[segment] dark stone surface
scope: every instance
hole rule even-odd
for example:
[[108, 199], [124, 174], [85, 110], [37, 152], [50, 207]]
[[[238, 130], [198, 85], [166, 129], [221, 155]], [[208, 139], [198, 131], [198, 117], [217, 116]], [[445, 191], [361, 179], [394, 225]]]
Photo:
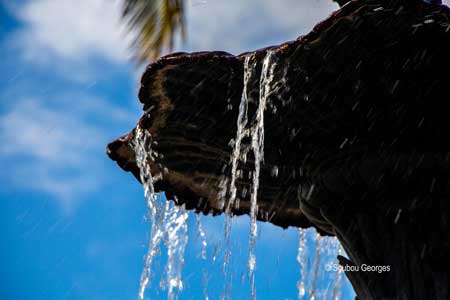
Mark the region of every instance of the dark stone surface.
[[[220, 176], [229, 173], [230, 140], [235, 137], [238, 109], [243, 87], [243, 61], [248, 55], [257, 65], [255, 76], [251, 80], [249, 114], [251, 123], [257, 104], [262, 59], [269, 50], [274, 52], [276, 81], [265, 116], [265, 160], [262, 166], [261, 187], [258, 194], [259, 218], [281, 226], [316, 227], [323, 233], [337, 235], [349, 255], [349, 260], [341, 259], [343, 264], [389, 265], [392, 271], [386, 273], [366, 272], [347, 273], [360, 299], [449, 299], [449, 267], [450, 123], [450, 13], [448, 7], [428, 4], [421, 1], [352, 1], [321, 23], [308, 35], [282, 45], [234, 56], [223, 52], [181, 53], [169, 55], [150, 65], [143, 76], [139, 97], [146, 112], [138, 124], [150, 132], [157, 143], [155, 150], [162, 154], [151, 167], [156, 173], [168, 170], [155, 187], [197, 211], [221, 213], [217, 195]], [[108, 145], [108, 155], [124, 169], [139, 177], [131, 144], [134, 136], [133, 132]], [[249, 213], [248, 192], [233, 213], [238, 214]], [[238, 182], [239, 196], [250, 183], [247, 175]], [[270, 175], [274, 165], [280, 170], [277, 177]], [[251, 156], [244, 169], [253, 170]]]

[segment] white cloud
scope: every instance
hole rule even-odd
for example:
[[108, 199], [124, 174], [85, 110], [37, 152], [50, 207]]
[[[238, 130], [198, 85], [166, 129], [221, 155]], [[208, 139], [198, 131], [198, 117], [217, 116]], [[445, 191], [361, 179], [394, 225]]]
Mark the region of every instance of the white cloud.
[[131, 127], [139, 116], [112, 104], [115, 103], [129, 104], [122, 101], [106, 101], [94, 95], [108, 93], [115, 84], [128, 90], [128, 83], [113, 82], [114, 78], [120, 79], [129, 72], [129, 66], [124, 65], [129, 54], [129, 39], [124, 37], [124, 24], [120, 22], [120, 2], [104, 0], [29, 0], [16, 3], [9, 2], [7, 7], [22, 24], [3, 39], [3, 46], [10, 50], [6, 59], [14, 61], [12, 72], [18, 72], [0, 94], [3, 105], [0, 111], [0, 165], [0, 182], [13, 191], [39, 192], [50, 195], [66, 212], [74, 209], [86, 195], [98, 191], [109, 183], [108, 168], [112, 166], [105, 153], [105, 145]]
[[113, 62], [120, 63], [126, 61], [130, 54], [129, 49], [130, 36], [126, 34], [125, 25], [120, 19], [120, 1], [94, 0], [36, 0], [28, 1], [14, 9], [17, 18], [25, 24], [17, 34], [16, 39], [24, 55], [29, 61], [52, 63], [54, 58], [76, 62], [82, 61], [89, 57], [98, 56]]
[[189, 0], [187, 7], [187, 47], [190, 51], [211, 50], [224, 50], [235, 54], [291, 40], [310, 31], [316, 23], [326, 18], [330, 13], [339, 7], [330, 0], [249, 0], [245, 1], [237, 0], [210, 0], [206, 1], [194, 0]]
[[30, 100], [21, 101], [7, 114], [1, 118], [0, 122], [2, 130], [5, 134], [4, 138], [8, 141], [0, 151], [2, 155], [20, 154], [24, 155], [31, 154], [37, 159], [48, 161], [50, 163], [63, 163], [68, 166], [72, 166], [78, 164], [80, 160], [79, 148], [84, 148], [88, 150], [93, 147], [92, 140], [99, 139], [99, 133], [95, 129], [85, 125], [80, 126], [80, 120], [73, 116], [66, 114], [62, 111], [53, 110], [49, 109], [36, 100], [28, 99]]
[[18, 99], [4, 114], [0, 115], [0, 129], [2, 145], [0, 149], [0, 161], [3, 167], [8, 169], [2, 171], [2, 182], [16, 187], [46, 192], [54, 196], [66, 211], [70, 211], [81, 197], [85, 193], [94, 191], [100, 188], [106, 179], [105, 170], [100, 158], [105, 157], [104, 146], [110, 138], [106, 132], [107, 126], [103, 126], [97, 122], [88, 121], [105, 113], [110, 123], [120, 123], [136, 118], [127, 112], [115, 107], [110, 104], [106, 105], [102, 99], [96, 99], [87, 95], [80, 97], [68, 95], [61, 95], [58, 102], [46, 102], [33, 98]]
[[[131, 55], [130, 43], [132, 38], [120, 16], [122, 1], [94, 0], [30, 0], [13, 8], [17, 17], [24, 25], [14, 38], [23, 56], [29, 61], [53, 66], [70, 62], [87, 64], [88, 58], [101, 57], [116, 63], [126, 62]], [[330, 0], [248, 0], [244, 1], [236, 0], [223, 1], [219, 0], [186, 0], [187, 43], [176, 48], [180, 50], [196, 51], [205, 50], [221, 50], [238, 53], [293, 39], [309, 31], [319, 21], [323, 19], [338, 6]], [[55, 59], [60, 60], [55, 65]]]
[[[130, 43], [132, 38], [120, 16], [122, 0], [30, 0], [14, 9], [16, 16], [25, 24], [16, 37], [23, 55], [30, 61], [54, 64], [54, 58], [78, 62], [84, 61], [88, 58], [96, 55], [117, 63], [126, 62], [131, 55]], [[226, 0], [186, 0], [187, 43], [183, 45], [179, 44], [177, 49], [190, 51], [219, 50], [228, 51], [236, 54], [293, 39], [310, 31], [316, 23], [324, 19], [339, 6], [331, 0]], [[444, 0], [443, 3], [449, 4], [450, 0]]]

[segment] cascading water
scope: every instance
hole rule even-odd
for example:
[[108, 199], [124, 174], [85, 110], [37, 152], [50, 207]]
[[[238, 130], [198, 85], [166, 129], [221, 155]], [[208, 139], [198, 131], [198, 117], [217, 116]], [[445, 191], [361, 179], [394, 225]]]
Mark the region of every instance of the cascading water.
[[252, 191], [250, 199], [251, 204], [250, 213], [251, 222], [250, 235], [250, 239], [249, 260], [248, 264], [249, 268], [249, 274], [251, 285], [251, 299], [256, 300], [255, 277], [254, 272], [256, 264], [256, 258], [254, 254], [254, 250], [257, 234], [257, 194], [259, 186], [259, 179], [261, 164], [264, 158], [264, 115], [270, 90], [270, 85], [273, 80], [273, 71], [276, 65], [273, 61], [273, 52], [268, 51], [264, 60], [263, 65], [260, 82], [260, 97], [257, 111], [256, 112], [256, 123], [252, 131], [251, 144], [254, 155], [254, 162], [255, 168], [253, 174]]
[[[333, 300], [337, 300], [341, 299], [341, 294], [342, 274], [342, 270], [340, 269], [338, 269], [336, 274], [336, 278], [334, 282], [334, 286], [333, 286], [331, 299]], [[338, 239], [334, 239], [334, 243], [337, 254], [338, 255], [343, 255], [343, 251], [344, 252], [341, 245], [340, 244], [337, 240]]]
[[[251, 140], [250, 146], [254, 156], [254, 168], [252, 182], [252, 188], [250, 198], [250, 217], [251, 221], [249, 249], [248, 274], [251, 286], [251, 300], [256, 299], [256, 294], [254, 272], [256, 264], [256, 258], [254, 254], [254, 250], [257, 234], [257, 194], [259, 186], [259, 179], [261, 164], [264, 158], [264, 114], [267, 105], [267, 101], [270, 91], [270, 86], [273, 80], [273, 71], [275, 67], [273, 60], [273, 53], [269, 50], [264, 60], [259, 87], [260, 95], [254, 123], [250, 128], [246, 128], [248, 124], [248, 120], [247, 111], [248, 107], [249, 81], [256, 69], [255, 66], [250, 64], [252, 57], [247, 55], [244, 62], [244, 86], [240, 103], [237, 124], [237, 131], [231, 158], [231, 178], [229, 188], [229, 197], [225, 211], [226, 215], [225, 228], [225, 238], [227, 245], [224, 261], [224, 270], [227, 267], [230, 254], [230, 247], [229, 242], [231, 230], [231, 208], [235, 205], [237, 189], [236, 184], [236, 180], [238, 177], [238, 166], [239, 160], [246, 161], [247, 152], [242, 151], [241, 143], [245, 137], [250, 136]], [[221, 194], [227, 194], [226, 191]]]
[[[247, 111], [248, 109], [248, 88], [249, 80], [251, 76], [253, 69], [250, 65], [251, 56], [246, 56], [244, 64], [244, 85], [240, 103], [239, 107], [239, 111], [237, 123], [237, 128], [236, 137], [234, 141], [234, 145], [231, 157], [231, 178], [229, 188], [229, 197], [227, 206], [225, 210], [227, 217], [230, 213], [232, 207], [235, 203], [237, 190], [236, 185], [238, 166], [239, 159], [242, 159], [242, 155], [241, 146], [242, 140], [246, 137], [248, 133], [246, 128], [248, 121]], [[228, 234], [227, 230], [225, 233]]]
[[[202, 247], [201, 248], [201, 259], [206, 261], [207, 257], [207, 248], [208, 244], [206, 240], [206, 234], [203, 227], [201, 220], [200, 214], [195, 214], [196, 218], [197, 229], [198, 233], [198, 237], [200, 238]], [[208, 288], [208, 274], [207, 270], [203, 268], [202, 271], [202, 278], [203, 292], [204, 300], [208, 300], [208, 298], [209, 300], [207, 286]]]
[[317, 282], [319, 274], [319, 270], [321, 255], [323, 250], [321, 244], [322, 246], [322, 240], [319, 234], [317, 232], [315, 235], [316, 251], [314, 267], [312, 280], [310, 292], [310, 300], [315, 300], [316, 298]]
[[172, 300], [175, 296], [174, 291], [176, 289], [181, 291], [183, 288], [183, 284], [181, 276], [182, 268], [184, 264], [184, 253], [188, 238], [187, 231], [188, 233], [187, 222], [188, 214], [183, 206], [178, 206], [174, 205], [170, 209], [166, 210], [165, 227], [164, 226], [166, 237], [165, 242], [167, 249], [167, 260], [166, 269], [168, 293], [168, 300]]
[[[260, 78], [259, 91], [260, 96], [253, 124], [249, 124], [248, 119], [249, 86], [251, 77], [255, 75], [256, 69], [256, 64], [251, 65], [252, 56], [247, 56], [244, 63], [244, 76], [243, 91], [239, 108], [236, 137], [233, 143], [234, 145], [231, 158], [231, 175], [229, 189], [229, 197], [225, 211], [227, 215], [225, 223], [225, 238], [227, 245], [227, 249], [224, 256], [224, 270], [227, 265], [231, 253], [229, 242], [231, 227], [231, 208], [238, 200], [236, 196], [237, 191], [236, 182], [240, 172], [238, 166], [240, 159], [244, 164], [246, 161], [247, 150], [243, 151], [243, 139], [249, 136], [251, 140], [250, 147], [254, 155], [254, 166], [250, 199], [250, 245], [249, 250], [248, 273], [250, 279], [251, 297], [252, 300], [256, 299], [256, 294], [254, 274], [256, 263], [256, 258], [254, 254], [254, 250], [257, 234], [257, 224], [256, 219], [258, 210], [257, 203], [257, 196], [259, 185], [259, 179], [261, 164], [264, 158], [264, 113], [268, 104], [268, 98], [271, 93], [280, 88], [280, 85], [272, 84], [274, 70], [276, 66], [275, 57], [273, 52], [269, 51], [264, 59]], [[301, 266], [301, 278], [298, 283], [298, 298], [303, 300], [306, 295], [311, 299], [315, 299], [319, 294], [317, 290], [317, 282], [319, 279], [319, 270], [321, 258], [327, 250], [329, 253], [332, 246], [323, 247], [322, 238], [314, 232], [309, 244], [306, 244], [306, 230], [300, 229], [299, 253], [297, 259]], [[306, 262], [306, 256], [311, 256], [308, 248], [315, 248], [314, 255], [314, 264], [309, 266], [310, 271], [308, 276]], [[333, 300], [339, 293], [339, 284], [337, 281], [333, 290]], [[309, 289], [307, 294], [305, 284], [306, 278], [309, 278]], [[222, 189], [222, 194], [226, 196], [226, 189], [227, 185], [225, 184], [225, 190]], [[281, 85], [285, 84], [285, 78], [281, 78]], [[337, 240], [333, 239], [333, 246]], [[332, 251], [331, 255], [337, 253]], [[325, 295], [326, 291], [321, 293]], [[275, 107], [273, 112], [276, 113]], [[285, 75], [287, 71], [285, 68]]]
[[198, 234], [200, 238], [202, 246], [201, 251], [201, 258], [204, 260], [206, 260], [207, 256], [207, 246], [206, 235], [202, 225], [200, 215], [198, 214], [196, 214], [196, 221], [198, 230]]
[[135, 144], [136, 161], [140, 171], [140, 178], [144, 188], [144, 193], [147, 203], [151, 225], [149, 245], [145, 262], [141, 277], [139, 293], [139, 299], [143, 300], [146, 288], [152, 277], [151, 271], [153, 259], [160, 251], [161, 241], [163, 241], [167, 248], [166, 281], [162, 281], [162, 286], [168, 288], [168, 299], [172, 300], [176, 297], [175, 290], [183, 290], [183, 285], [181, 277], [181, 273], [184, 262], [184, 251], [188, 240], [187, 229], [187, 221], [188, 215], [184, 207], [176, 205], [163, 199], [160, 202], [154, 190], [153, 177], [150, 168], [150, 161], [153, 161], [153, 153], [151, 149], [152, 140], [150, 135], [139, 127], [136, 129]]
[[303, 299], [303, 298], [305, 294], [305, 284], [304, 280], [306, 277], [306, 272], [305, 255], [304, 255], [306, 251], [306, 230], [299, 228], [298, 231], [299, 243], [297, 257], [297, 262], [299, 263], [300, 267], [300, 279], [297, 284], [298, 290], [298, 298], [299, 300]]
[[143, 130], [137, 127], [136, 131], [135, 142], [135, 148], [136, 162], [140, 170], [140, 177], [144, 190], [144, 195], [147, 201], [148, 213], [151, 224], [150, 236], [147, 255], [141, 277], [139, 293], [139, 299], [143, 300], [145, 291], [151, 277], [151, 268], [153, 259], [157, 253], [163, 234], [163, 228], [161, 219], [164, 218], [166, 206], [159, 206], [153, 184], [153, 179], [150, 168], [149, 161], [152, 160], [151, 143], [151, 137]]
[[338, 254], [342, 256], [343, 252], [338, 240], [334, 237], [321, 237], [314, 229], [303, 229], [299, 228], [298, 233], [299, 245], [298, 243], [297, 261], [300, 267], [300, 278], [297, 284], [299, 300], [312, 300], [316, 299], [337, 300], [341, 299], [342, 270], [337, 267], [337, 262], [336, 258]]
[[[248, 98], [247, 89], [250, 76], [253, 69], [250, 65], [251, 56], [245, 57], [244, 68], [244, 86], [239, 107], [239, 111], [237, 123], [237, 130], [235, 139], [233, 142], [233, 149], [230, 161], [231, 167], [231, 176], [230, 183], [228, 186], [226, 178], [221, 187], [221, 194], [224, 198], [228, 193], [229, 197], [225, 209], [224, 235], [225, 241], [225, 245], [223, 267], [223, 273], [226, 278], [231, 254], [231, 240], [230, 242], [232, 219], [231, 211], [235, 204], [237, 191], [236, 182], [238, 175], [238, 164], [243, 155], [241, 149], [242, 140], [247, 136], [248, 132], [246, 128], [248, 120], [247, 114], [248, 104]], [[228, 285], [225, 285], [224, 298], [226, 298], [229, 293], [229, 289]]]

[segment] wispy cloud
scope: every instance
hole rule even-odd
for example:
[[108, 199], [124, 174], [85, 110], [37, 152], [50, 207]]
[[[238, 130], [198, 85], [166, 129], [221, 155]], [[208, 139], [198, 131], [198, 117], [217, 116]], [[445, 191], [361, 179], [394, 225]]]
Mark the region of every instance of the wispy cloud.
[[242, 52], [275, 44], [294, 39], [300, 35], [309, 32], [316, 23], [324, 19], [334, 10], [339, 8], [332, 0], [317, 0], [313, 1], [307, 0], [249, 0], [245, 1], [235, 0], [224, 1], [220, 0], [212, 0], [204, 1], [190, 0], [187, 7], [188, 43], [189, 50], [224, 50], [236, 54]]
[[[126, 132], [138, 117], [129, 111], [136, 109], [126, 100], [130, 87], [131, 67], [127, 64], [130, 51], [124, 24], [120, 22], [120, 1], [96, 0], [27, 0], [8, 4], [7, 8], [17, 20], [19, 25], [2, 38], [4, 61], [0, 63], [0, 68], [13, 74], [10, 80], [0, 89], [0, 140], [2, 144], [0, 148], [0, 180], [4, 186], [14, 192], [37, 192], [50, 196], [66, 211], [72, 211], [88, 195], [100, 191], [108, 182], [109, 163], [105, 154], [105, 145], [120, 134]], [[120, 108], [119, 103], [126, 106]]]
[[130, 55], [129, 46], [129, 37], [124, 24], [120, 19], [120, 9], [121, 1], [93, 0], [57, 0], [35, 0], [26, 2], [22, 5], [14, 6], [13, 12], [19, 21], [23, 22], [23, 26], [16, 34], [16, 41], [22, 50], [22, 54], [28, 61], [44, 63], [52, 62], [54, 58], [71, 62], [85, 62], [87, 58], [97, 56], [116, 63], [124, 63]]
[[[133, 34], [127, 31], [126, 25], [120, 17], [122, 1], [92, 0], [33, 0], [15, 6], [12, 10], [23, 26], [14, 36], [14, 41], [24, 59], [35, 64], [58, 66], [55, 60], [62, 64], [72, 63], [73, 67], [79, 68], [80, 62], [86, 69], [90, 58], [101, 58], [114, 63], [125, 63], [133, 53], [130, 47]], [[332, 0], [249, 0], [245, 1], [235, 0], [224, 1], [220, 0], [209, 0], [205, 1], [187, 0], [187, 43], [183, 45], [179, 44], [177, 49], [190, 51], [211, 50], [222, 50], [237, 53], [289, 40], [307, 32], [319, 21], [325, 18], [332, 11], [338, 8]]]
[[100, 158], [104, 156], [104, 146], [108, 140], [107, 127], [88, 119], [101, 117], [105, 113], [110, 123], [119, 123], [134, 117], [122, 109], [108, 105], [101, 99], [97, 99], [87, 95], [81, 99], [76, 96], [66, 95], [54, 102], [44, 101], [34, 98], [18, 99], [4, 114], [0, 115], [0, 129], [2, 144], [0, 151], [0, 162], [9, 168], [7, 172], [2, 172], [2, 181], [21, 189], [29, 189], [49, 193], [57, 199], [65, 210], [71, 210], [75, 204], [75, 200], [81, 199], [84, 193], [91, 192], [101, 188], [106, 179], [105, 171]]

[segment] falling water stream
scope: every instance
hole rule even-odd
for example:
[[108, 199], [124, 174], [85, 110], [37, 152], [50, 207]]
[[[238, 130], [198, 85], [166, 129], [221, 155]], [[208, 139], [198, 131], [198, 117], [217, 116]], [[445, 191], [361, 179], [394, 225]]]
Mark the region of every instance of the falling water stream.
[[[202, 260], [206, 260], [207, 258], [207, 246], [208, 244], [206, 238], [206, 234], [202, 224], [200, 214], [196, 214], [196, 221], [198, 233], [198, 237], [200, 238], [201, 242], [201, 256]], [[202, 270], [202, 280], [203, 290], [204, 300], [208, 300], [208, 298], [209, 300], [207, 286], [208, 288], [208, 273], [207, 271], [204, 267]]]
[[257, 234], [257, 194], [259, 186], [259, 179], [261, 164], [264, 158], [264, 115], [270, 90], [270, 85], [273, 80], [273, 71], [276, 65], [272, 63], [273, 55], [272, 51], [268, 51], [263, 63], [263, 65], [260, 82], [260, 97], [257, 111], [256, 112], [256, 123], [253, 129], [251, 146], [254, 154], [254, 162], [255, 168], [253, 174], [252, 190], [250, 204], [251, 204], [250, 213], [251, 222], [250, 235], [250, 239], [249, 260], [248, 264], [249, 268], [249, 274], [251, 285], [251, 299], [255, 300], [256, 298], [255, 277], [254, 272], [256, 264], [256, 258], [254, 252]]
[[179, 206], [163, 199], [159, 200], [155, 192], [153, 181], [153, 176], [150, 169], [150, 163], [153, 159], [154, 154], [151, 149], [152, 140], [150, 135], [143, 129], [136, 127], [135, 149], [137, 165], [140, 167], [140, 178], [144, 188], [144, 193], [147, 203], [149, 218], [151, 223], [150, 236], [148, 250], [140, 282], [139, 299], [143, 300], [146, 288], [152, 278], [152, 263], [155, 256], [159, 254], [162, 240], [167, 248], [167, 261], [165, 269], [166, 275], [166, 279], [161, 281], [161, 288], [168, 288], [168, 299], [173, 300], [176, 296], [176, 290], [181, 291], [183, 288], [181, 273], [184, 262], [184, 251], [188, 240], [187, 227], [187, 222], [188, 214], [183, 206]]
[[[233, 148], [229, 165], [231, 170], [229, 179], [225, 175], [220, 184], [221, 196], [225, 215], [223, 245], [225, 249], [223, 254], [222, 271], [225, 283], [221, 299], [231, 299], [231, 283], [236, 274], [229, 272], [232, 250], [231, 241], [232, 209], [238, 207], [240, 199], [237, 195], [237, 181], [243, 171], [239, 166], [246, 163], [248, 151], [252, 151], [254, 159], [254, 168], [250, 173], [252, 177], [250, 193], [250, 226], [248, 264], [248, 275], [250, 286], [250, 300], [256, 300], [255, 270], [256, 266], [255, 246], [258, 233], [257, 217], [259, 208], [257, 203], [261, 165], [264, 160], [264, 113], [269, 104], [269, 96], [273, 93], [274, 70], [277, 65], [274, 53], [269, 50], [264, 58], [261, 74], [259, 78], [259, 96], [257, 109], [253, 116], [248, 116], [249, 92], [250, 79], [256, 76], [256, 61], [252, 59], [250, 55], [246, 57], [244, 64], [244, 86], [238, 113], [236, 137], [230, 143]], [[149, 243], [140, 282], [139, 299], [144, 300], [145, 289], [153, 279], [152, 266], [155, 257], [161, 254], [162, 247], [166, 248], [167, 261], [165, 267], [165, 275], [160, 282], [160, 288], [167, 291], [169, 300], [178, 299], [178, 293], [183, 290], [182, 270], [184, 263], [184, 253], [188, 240], [188, 228], [187, 224], [188, 214], [184, 207], [170, 201], [157, 197], [153, 184], [155, 178], [150, 169], [150, 164], [157, 154], [152, 151], [152, 137], [144, 130], [137, 126], [134, 143], [137, 164], [140, 169], [140, 178], [143, 185], [151, 225]], [[297, 261], [300, 266], [300, 278], [297, 283], [299, 300], [308, 299], [314, 300], [321, 299], [340, 299], [342, 275], [337, 271], [331, 287], [319, 287], [320, 268], [325, 256], [335, 257], [340, 249], [336, 239], [324, 242], [315, 231], [310, 234], [310, 230], [299, 229], [298, 234], [299, 242], [298, 246]], [[198, 235], [201, 242], [201, 259], [206, 261], [208, 242], [199, 215], [196, 215], [196, 220]], [[205, 300], [209, 300], [207, 287], [209, 279], [207, 270], [203, 267], [202, 272], [203, 293]], [[211, 258], [215, 262], [222, 245], [216, 245]], [[243, 144], [244, 139], [249, 140], [248, 144]]]
[[[342, 276], [342, 272], [344, 272], [340, 269], [338, 269], [336, 274], [336, 278], [334, 281], [334, 286], [333, 286], [331, 299], [333, 300], [337, 300], [341, 299], [341, 294]], [[344, 253], [342, 247], [335, 237], [333, 241], [334, 247], [335, 245], [334, 253], [337, 253], [337, 255], [343, 255]]]
[[[253, 69], [250, 65], [250, 56], [245, 58], [244, 67], [244, 85], [241, 100], [239, 107], [239, 112], [238, 116], [236, 138], [232, 143], [234, 147], [232, 152], [230, 161], [231, 167], [231, 175], [230, 184], [228, 185], [228, 180], [224, 181], [221, 187], [221, 194], [225, 197], [229, 194], [228, 201], [222, 200], [227, 203], [225, 208], [224, 237], [225, 245], [223, 265], [222, 271], [225, 277], [227, 276], [228, 272], [229, 262], [232, 251], [231, 246], [231, 234], [232, 216], [231, 212], [236, 200], [236, 195], [237, 191], [236, 182], [238, 175], [238, 162], [243, 159], [243, 155], [241, 149], [242, 140], [248, 135], [246, 128], [248, 120], [247, 114], [248, 104], [248, 96], [247, 92], [249, 79]], [[229, 293], [229, 287], [225, 284], [224, 298], [226, 298]]]
[[[241, 147], [242, 140], [248, 135], [246, 128], [248, 121], [247, 111], [248, 109], [248, 86], [250, 77], [254, 68], [250, 66], [250, 62], [251, 56], [246, 56], [244, 64], [244, 85], [240, 103], [239, 107], [239, 111], [237, 123], [237, 128], [236, 137], [234, 141], [234, 145], [231, 157], [231, 178], [229, 188], [229, 197], [227, 206], [225, 210], [227, 216], [230, 215], [231, 209], [235, 203], [237, 190], [236, 185], [237, 174], [238, 168], [238, 164], [239, 160], [243, 158]], [[226, 231], [226, 234], [229, 234], [229, 231]]]
[[313, 271], [311, 287], [310, 292], [310, 300], [314, 300], [316, 299], [317, 281], [319, 273], [319, 269], [322, 250], [322, 240], [319, 234], [317, 232], [315, 235], [316, 251], [314, 267]]
[[163, 233], [163, 228], [161, 220], [164, 216], [164, 212], [165, 206], [162, 207], [158, 204], [156, 195], [153, 184], [153, 178], [150, 170], [150, 166], [148, 162], [152, 159], [151, 145], [151, 140], [150, 136], [146, 134], [144, 130], [136, 128], [135, 147], [136, 162], [140, 169], [140, 177], [144, 190], [144, 195], [147, 201], [148, 213], [151, 225], [150, 236], [147, 255], [141, 277], [139, 293], [139, 299], [143, 300], [145, 291], [151, 277], [151, 268], [154, 256], [157, 254]]
[[298, 300], [303, 299], [303, 298], [305, 294], [305, 284], [306, 272], [305, 255], [304, 255], [306, 251], [306, 230], [299, 228], [298, 231], [299, 243], [297, 257], [297, 261], [300, 267], [300, 278], [297, 284], [298, 290]]

